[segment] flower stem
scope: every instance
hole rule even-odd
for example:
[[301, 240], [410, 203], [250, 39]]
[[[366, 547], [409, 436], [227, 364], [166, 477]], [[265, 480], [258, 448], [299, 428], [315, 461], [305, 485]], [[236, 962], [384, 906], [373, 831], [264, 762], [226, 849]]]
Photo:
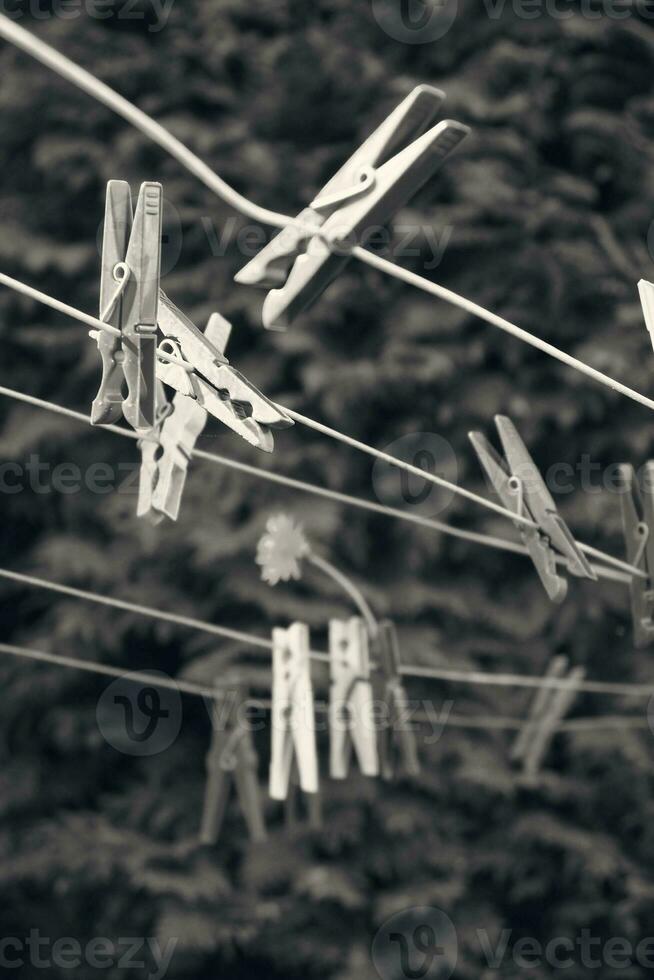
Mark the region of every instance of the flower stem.
[[370, 606], [361, 592], [348, 577], [341, 572], [327, 560], [310, 551], [306, 556], [307, 560], [322, 571], [336, 582], [348, 595], [357, 607], [366, 622], [370, 635], [375, 636], [378, 631], [378, 623]]

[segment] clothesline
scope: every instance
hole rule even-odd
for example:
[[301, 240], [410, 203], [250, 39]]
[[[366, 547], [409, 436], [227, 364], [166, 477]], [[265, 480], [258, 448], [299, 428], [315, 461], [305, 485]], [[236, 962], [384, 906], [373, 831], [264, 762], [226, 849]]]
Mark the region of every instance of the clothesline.
[[[272, 650], [273, 646], [272, 640], [253, 634], [140, 604], [107, 596], [7, 569], [0, 568], [0, 577], [18, 583], [89, 601], [197, 630], [252, 646]], [[436, 668], [405, 665], [400, 668], [400, 673], [408, 677], [477, 685], [508, 687], [570, 689], [570, 682], [567, 678], [545, 677], [534, 677], [512, 674], [494, 674], [477, 671], [462, 671], [445, 668]], [[654, 684], [639, 684], [590, 681], [584, 680], [574, 683], [575, 690], [580, 692], [621, 696], [649, 697], [654, 694]], [[325, 652], [310, 651], [311, 660], [329, 664], [330, 656]], [[0, 652], [7, 646], [0, 644]]]
[[[354, 497], [240, 462], [199, 449], [194, 449], [190, 452], [192, 457], [247, 473], [256, 477], [373, 512], [418, 524], [446, 534], [486, 546], [527, 556], [527, 548], [504, 539], [464, 530], [447, 524]], [[576, 542], [585, 553], [597, 558], [621, 571], [615, 571], [609, 567], [593, 565], [593, 569], [598, 577], [627, 584], [633, 576], [645, 578], [645, 574], [639, 569], [613, 556], [587, 545]], [[34, 396], [0, 385], [0, 395], [91, 425], [90, 417], [80, 412]], [[94, 431], [106, 430], [138, 442], [139, 436], [135, 431], [111, 424], [104, 424], [100, 427], [94, 427]], [[557, 562], [563, 566], [567, 565], [566, 558], [557, 555]]]
[[[258, 206], [236, 191], [169, 131], [93, 75], [17, 24], [5, 15], [0, 15], [0, 36], [28, 54], [122, 117], [172, 156], [234, 210], [256, 221], [275, 227], [298, 226], [315, 236], [316, 228], [304, 225], [298, 219]], [[654, 411], [654, 400], [631, 388], [494, 313], [450, 290], [378, 256], [356, 245], [351, 251], [352, 257], [372, 267], [444, 300], [525, 342], [612, 390]]]

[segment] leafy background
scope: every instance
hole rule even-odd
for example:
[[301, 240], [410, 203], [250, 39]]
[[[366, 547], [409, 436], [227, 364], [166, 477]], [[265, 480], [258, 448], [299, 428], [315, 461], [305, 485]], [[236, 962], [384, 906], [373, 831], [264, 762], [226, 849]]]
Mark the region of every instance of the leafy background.
[[[216, 848], [197, 845], [210, 724], [203, 702], [184, 698], [182, 733], [167, 750], [147, 759], [121, 755], [101, 737], [95, 719], [102, 679], [7, 658], [0, 664], [2, 696], [0, 919], [2, 936], [145, 936], [179, 940], [170, 976], [373, 978], [370, 941], [389, 914], [427, 904], [447, 911], [460, 939], [457, 978], [487, 976], [475, 930], [548, 939], [555, 936], [647, 937], [654, 912], [651, 736], [641, 730], [557, 737], [538, 787], [526, 791], [509, 766], [507, 732], [448, 730], [436, 744], [420, 744], [424, 773], [415, 784], [386, 785], [352, 776], [345, 784], [323, 782], [324, 828], [287, 831], [279, 806], [266, 802], [269, 842], [250, 846], [236, 807]], [[423, 255], [398, 259], [642, 390], [650, 392], [651, 348], [639, 308], [635, 281], [651, 274], [654, 29], [644, 17], [520, 18], [507, 4], [500, 16], [462, 0], [452, 30], [433, 44], [403, 45], [383, 32], [366, 2], [281, 0], [184, 0], [157, 33], [150, 3], [105, 20], [24, 15], [21, 22], [159, 119], [245, 195], [275, 209], [295, 214], [414, 83], [431, 82], [447, 90], [447, 114], [471, 124], [474, 135], [397, 220], [417, 227]], [[359, 265], [351, 265], [319, 303], [284, 335], [269, 335], [260, 326], [261, 293], [231, 283], [243, 260], [232, 235], [224, 254], [212, 254], [212, 237], [247, 225], [175, 162], [107, 110], [3, 42], [0, 51], [1, 269], [85, 310], [96, 312], [99, 279], [97, 237], [107, 178], [161, 180], [169, 203], [166, 290], [201, 325], [216, 308], [233, 322], [232, 361], [272, 397], [381, 448], [412, 432], [437, 432], [455, 449], [461, 483], [486, 492], [466, 437], [472, 427], [490, 432], [494, 412], [511, 414], [540, 464], [593, 462], [593, 487], [557, 499], [577, 536], [622, 555], [616, 494], [599, 491], [606, 468], [625, 460], [641, 466], [652, 442], [649, 414], [473, 318]], [[564, 607], [552, 607], [525, 560], [285, 490], [226, 469], [193, 463], [178, 524], [152, 528], [135, 520], [135, 492], [54, 492], [47, 472], [40, 488], [4, 495], [3, 565], [262, 634], [296, 618], [309, 622], [316, 645], [324, 645], [326, 621], [349, 610], [332, 583], [315, 575], [273, 591], [260, 582], [252, 557], [266, 518], [283, 507], [302, 519], [313, 543], [359, 583], [379, 613], [397, 620], [405, 662], [541, 674], [552, 654], [564, 652], [596, 679], [650, 680], [650, 654], [633, 652], [625, 588], [573, 581]], [[268, 654], [125, 613], [6, 584], [2, 614], [4, 640], [129, 668], [154, 668], [209, 681], [241, 665], [259, 694], [269, 687]], [[87, 412], [99, 379], [97, 351], [79, 325], [4, 290], [0, 296], [3, 383]], [[58, 465], [137, 464], [135, 445], [7, 400], [1, 405], [3, 460]], [[278, 435], [273, 459], [262, 459], [217, 425], [209, 425], [201, 446], [346, 492], [373, 496], [370, 460], [297, 426]], [[454, 701], [456, 713], [522, 715], [528, 702], [520, 691], [411, 683], [410, 696]], [[456, 500], [439, 517], [469, 528], [512, 534], [502, 520]], [[577, 701], [577, 714], [644, 712], [644, 704], [593, 697]], [[423, 227], [452, 231], [441, 265], [425, 273], [429, 249]], [[587, 969], [577, 961], [567, 976], [638, 976], [643, 970]], [[258, 743], [263, 781], [269, 746], [262, 735]], [[106, 976], [142, 976], [148, 969], [112, 970]], [[508, 956], [505, 976], [525, 974]], [[66, 975], [98, 976], [86, 965]], [[399, 975], [389, 959], [384, 980]]]

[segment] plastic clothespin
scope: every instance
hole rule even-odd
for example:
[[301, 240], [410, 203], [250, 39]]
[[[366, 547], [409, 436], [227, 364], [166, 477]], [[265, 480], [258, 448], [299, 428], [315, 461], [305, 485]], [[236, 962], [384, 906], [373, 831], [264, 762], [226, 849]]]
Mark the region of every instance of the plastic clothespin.
[[648, 461], [644, 468], [644, 485], [641, 493], [632, 465], [626, 464], [621, 465], [619, 471], [621, 488], [620, 497], [622, 520], [628, 562], [645, 574], [646, 578], [632, 576], [630, 583], [630, 594], [635, 646], [641, 649], [654, 641], [654, 462]]
[[333, 779], [345, 779], [348, 773], [352, 746], [356, 754], [361, 771], [367, 776], [374, 777], [379, 774], [379, 766], [369, 659], [368, 636], [365, 624], [361, 618], [353, 617], [349, 621], [331, 620], [329, 626], [330, 673], [331, 679], [329, 716], [330, 722], [330, 774]]
[[[93, 331], [102, 360], [102, 378], [100, 388], [92, 407], [92, 424], [115, 422], [122, 415], [136, 431], [153, 428], [156, 421], [156, 356], [162, 222], [162, 186], [156, 182], [142, 183], [134, 214], [129, 183], [112, 179], [107, 186], [103, 240], [100, 300], [100, 319], [121, 330], [120, 338], [101, 331]], [[127, 383], [128, 395], [123, 397], [123, 379]]]
[[200, 834], [201, 844], [211, 845], [217, 843], [224, 820], [232, 779], [235, 784], [240, 807], [248, 827], [251, 839], [258, 842], [266, 840], [266, 831], [257, 773], [257, 757], [245, 712], [247, 701], [247, 693], [244, 685], [237, 684], [228, 689], [222, 683], [216, 682], [217, 694], [212, 707], [212, 743], [206, 759], [207, 779]]
[[252, 445], [269, 453], [274, 446], [271, 428], [284, 428], [294, 424], [289, 416], [278, 408], [241, 374], [230, 365], [223, 353], [231, 328], [228, 322], [215, 313], [212, 318], [219, 334], [219, 344], [212, 342], [208, 333], [202, 333], [160, 290], [159, 327], [166, 340], [161, 347], [170, 346], [181, 363], [175, 364], [159, 359], [157, 363], [157, 377], [183, 395], [194, 398], [203, 409], [226, 425]]
[[138, 443], [141, 453], [141, 464], [139, 472], [139, 483], [137, 505], [137, 517], [145, 518], [153, 525], [159, 524], [163, 518], [163, 513], [156, 509], [153, 502], [154, 491], [158, 478], [158, 459], [161, 449], [160, 444], [161, 432], [164, 421], [172, 410], [172, 404], [167, 400], [164, 388], [161, 382], [157, 380], [156, 389], [156, 415], [155, 424], [147, 433], [143, 434]]
[[420, 771], [415, 738], [410, 721], [408, 707], [409, 703], [401, 676], [400, 667], [401, 661], [398, 639], [394, 623], [389, 620], [384, 620], [379, 623], [378, 635], [374, 638], [374, 644], [378, 654], [378, 669], [381, 680], [381, 696], [387, 707], [388, 716], [380, 732], [379, 749], [382, 779], [391, 780], [401, 771], [410, 776], [418, 776]]
[[346, 265], [352, 245], [364, 245], [374, 232], [386, 223], [433, 175], [443, 161], [468, 133], [469, 128], [457, 122], [448, 120], [432, 126], [445, 94], [432, 86], [420, 85], [414, 89], [352, 156], [298, 217], [299, 221], [315, 229], [315, 235], [293, 226], [286, 227], [234, 277], [238, 283], [272, 288], [264, 302], [262, 316], [267, 329], [283, 329], [318, 297]]
[[318, 770], [313, 692], [310, 673], [309, 646], [309, 630], [305, 624], [296, 622], [287, 629], [277, 628], [273, 630], [272, 679], [272, 725], [269, 791], [271, 798], [284, 801], [288, 794], [292, 763], [295, 756], [301, 789], [306, 793], [318, 793]]
[[585, 678], [585, 668], [577, 667], [568, 672], [568, 657], [559, 656], [552, 659], [545, 675], [546, 680], [563, 679], [567, 673], [568, 687], [541, 687], [533, 700], [527, 721], [521, 730], [511, 751], [511, 760], [522, 765], [523, 776], [528, 783], [534, 783], [553, 738], [558, 725], [569, 711], [576, 696], [578, 685]]
[[496, 415], [495, 421], [506, 460], [501, 458], [482, 433], [470, 432], [469, 437], [485, 472], [505, 508], [530, 519], [538, 526], [532, 529], [516, 521], [516, 525], [548, 595], [554, 602], [562, 602], [567, 594], [567, 581], [557, 571], [555, 547], [565, 560], [568, 571], [574, 575], [596, 580], [597, 577], [566, 524], [558, 513], [555, 503], [539, 471], [511, 420], [507, 416]]

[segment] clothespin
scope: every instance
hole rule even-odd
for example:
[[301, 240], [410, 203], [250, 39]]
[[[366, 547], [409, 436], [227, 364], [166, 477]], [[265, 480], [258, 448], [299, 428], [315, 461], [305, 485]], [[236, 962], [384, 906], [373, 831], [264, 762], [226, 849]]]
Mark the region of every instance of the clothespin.
[[411, 776], [419, 776], [420, 770], [414, 733], [411, 727], [408, 708], [409, 703], [402, 680], [400, 670], [400, 652], [396, 629], [393, 621], [385, 620], [379, 623], [378, 635], [373, 639], [378, 655], [378, 669], [381, 682], [381, 697], [387, 706], [388, 716], [380, 732], [379, 747], [382, 779], [392, 780], [400, 770]]
[[521, 763], [524, 777], [527, 782], [533, 784], [551, 743], [558, 725], [569, 711], [576, 696], [579, 683], [583, 680], [586, 674], [585, 669], [580, 667], [574, 668], [568, 672], [568, 658], [564, 656], [552, 658], [545, 676], [546, 680], [561, 679], [567, 675], [569, 686], [557, 688], [544, 686], [539, 689], [532, 703], [527, 721], [518, 736], [511, 751], [511, 761]]
[[571, 574], [595, 580], [597, 577], [566, 524], [561, 517], [543, 479], [511, 420], [507, 416], [496, 415], [495, 420], [505, 457], [501, 458], [482, 433], [470, 432], [469, 437], [485, 472], [505, 508], [530, 519], [538, 526], [532, 529], [516, 521], [516, 525], [549, 597], [556, 602], [562, 602], [567, 594], [567, 581], [557, 573], [555, 547], [566, 560], [567, 569]]
[[443, 161], [468, 133], [470, 128], [448, 119], [431, 127], [445, 94], [430, 86], [422, 85], [415, 88], [342, 167], [298, 218], [310, 231], [289, 225], [234, 277], [238, 283], [272, 288], [263, 305], [263, 325], [269, 329], [283, 329], [318, 297], [347, 264], [351, 247], [364, 244], [379, 227], [385, 225], [433, 175]]
[[306, 793], [318, 793], [318, 773], [313, 692], [310, 674], [309, 645], [309, 630], [305, 624], [296, 622], [287, 629], [277, 628], [273, 629], [272, 728], [269, 791], [272, 799], [285, 800], [288, 793], [292, 762], [295, 756], [301, 789]]
[[320, 792], [303, 794], [299, 785], [299, 776], [296, 762], [294, 760], [291, 771], [288, 794], [284, 802], [285, 822], [286, 828], [289, 833], [294, 833], [297, 829], [300, 822], [298, 814], [300, 798], [305, 797], [307, 821], [310, 829], [314, 831], [320, 830], [323, 824], [322, 815], [322, 801]]
[[331, 620], [329, 626], [330, 674], [330, 774], [333, 779], [345, 779], [348, 773], [351, 751], [353, 745], [362, 772], [367, 776], [376, 777], [379, 770], [369, 658], [368, 636], [365, 624], [361, 618], [354, 617], [347, 621]]
[[628, 464], [620, 465], [619, 473], [621, 487], [620, 498], [622, 521], [628, 562], [646, 575], [645, 579], [634, 575], [630, 580], [630, 594], [635, 647], [642, 648], [654, 641], [654, 462], [650, 461], [645, 464], [644, 471], [645, 484], [641, 492], [632, 466]]
[[157, 377], [183, 395], [195, 399], [204, 410], [226, 425], [252, 445], [270, 453], [273, 448], [272, 428], [284, 428], [294, 424], [289, 416], [278, 408], [228, 362], [223, 352], [228, 340], [231, 327], [227, 320], [214, 313], [207, 332], [203, 333], [160, 290], [159, 317], [159, 328], [166, 339], [159, 349], [177, 355], [177, 363], [171, 363], [161, 359], [157, 360]]
[[224, 820], [232, 778], [235, 784], [240, 807], [247, 824], [251, 839], [258, 842], [266, 840], [266, 832], [257, 774], [257, 758], [247, 720], [243, 716], [248, 695], [243, 684], [237, 684], [228, 689], [216, 682], [218, 696], [214, 701], [212, 709], [212, 737], [211, 746], [206, 759], [207, 779], [200, 835], [200, 843], [210, 845], [217, 843]]
[[156, 381], [156, 410], [155, 425], [147, 432], [142, 435], [138, 442], [141, 453], [141, 464], [139, 472], [139, 483], [137, 505], [137, 516], [145, 518], [153, 525], [159, 524], [165, 515], [154, 507], [153, 500], [153, 494], [158, 478], [158, 459], [160, 452], [160, 444], [161, 432], [164, 421], [172, 410], [173, 406], [167, 399], [162, 382]]
[[650, 335], [651, 342], [654, 348], [654, 284], [646, 280], [642, 279], [638, 284], [639, 294], [647, 329]]
[[[161, 255], [162, 210], [162, 186], [156, 182], [142, 183], [134, 214], [129, 183], [112, 179], [107, 186], [103, 239], [100, 299], [100, 319], [121, 330], [120, 338], [101, 331], [93, 331], [102, 360], [102, 379], [98, 394], [93, 403], [91, 419], [94, 425], [117, 421], [121, 413], [135, 430], [149, 429], [155, 425], [157, 320]], [[127, 382], [128, 394], [123, 398], [123, 379]]]

